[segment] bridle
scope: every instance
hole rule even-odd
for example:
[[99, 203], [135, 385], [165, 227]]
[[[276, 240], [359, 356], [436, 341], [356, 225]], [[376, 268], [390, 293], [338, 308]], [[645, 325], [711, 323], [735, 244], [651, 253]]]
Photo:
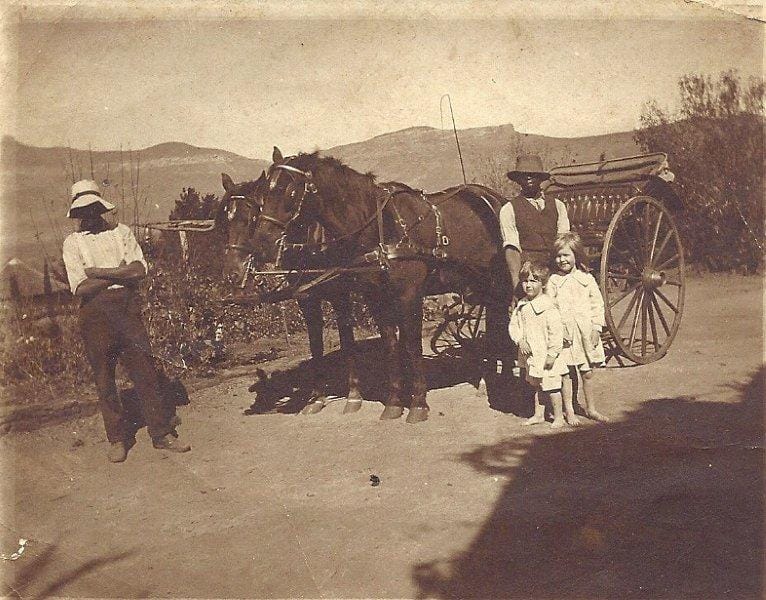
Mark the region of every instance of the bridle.
[[[268, 186], [270, 192], [275, 189], [280, 176], [284, 172], [288, 174], [290, 178], [290, 182], [285, 189], [286, 194], [294, 198], [296, 194], [296, 189], [299, 183], [303, 182], [303, 189], [297, 201], [297, 207], [290, 218], [286, 222], [267, 214], [265, 214], [261, 211], [258, 218], [271, 223], [283, 230], [283, 239], [289, 226], [301, 218], [306, 197], [317, 193], [317, 188], [313, 181], [313, 176], [311, 172], [302, 170], [287, 164], [273, 165], [274, 172], [270, 175]], [[292, 191], [288, 193], [288, 190], [293, 187]]]
[[[253, 215], [253, 201], [246, 196], [241, 194], [230, 195], [228, 199], [231, 203], [230, 207], [226, 209], [226, 216], [228, 221], [232, 222], [237, 212], [238, 203], [241, 202], [247, 207], [248, 211], [247, 219], [248, 223], [248, 228], [254, 226], [258, 219], [258, 215]], [[252, 248], [249, 242], [250, 236], [247, 236], [245, 243], [229, 244], [225, 245], [225, 250], [235, 250], [245, 252], [251, 252]]]

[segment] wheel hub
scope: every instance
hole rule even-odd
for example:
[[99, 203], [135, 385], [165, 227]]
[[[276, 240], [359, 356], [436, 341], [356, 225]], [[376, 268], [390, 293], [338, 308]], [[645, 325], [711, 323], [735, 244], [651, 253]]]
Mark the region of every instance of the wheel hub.
[[645, 288], [655, 289], [660, 287], [666, 283], [666, 275], [664, 271], [658, 271], [648, 268], [644, 270], [642, 277], [642, 281]]

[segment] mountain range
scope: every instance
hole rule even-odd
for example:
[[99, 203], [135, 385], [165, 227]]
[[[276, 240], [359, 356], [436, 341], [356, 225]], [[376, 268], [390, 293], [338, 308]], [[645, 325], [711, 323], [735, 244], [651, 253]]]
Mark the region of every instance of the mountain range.
[[[63, 147], [47, 148], [28, 146], [6, 135], [0, 144], [2, 241], [0, 256], [3, 263], [14, 256], [37, 266], [59, 255], [62, 240], [75, 224], [65, 217], [69, 204], [68, 191], [73, 179], [94, 177], [101, 186], [105, 197], [118, 206], [118, 218], [130, 224], [137, 209], [139, 223], [166, 220], [183, 188], [193, 187], [201, 193], [222, 194], [221, 173], [226, 172], [236, 181], [255, 179], [270, 164], [269, 160], [250, 158], [220, 149], [201, 148], [178, 142], [169, 142], [138, 150], [93, 151]], [[458, 137], [467, 182], [475, 181], [506, 192], [510, 189], [504, 173], [513, 167], [516, 155], [522, 152], [540, 153], [547, 167], [570, 162], [586, 162], [640, 153], [631, 131], [577, 138], [557, 138], [517, 132], [511, 124], [459, 130]], [[374, 173], [380, 181], [397, 180], [432, 192], [464, 181], [454, 133], [428, 127], [413, 127], [373, 137], [367, 140], [321, 150], [321, 154], [334, 156], [358, 171]]]

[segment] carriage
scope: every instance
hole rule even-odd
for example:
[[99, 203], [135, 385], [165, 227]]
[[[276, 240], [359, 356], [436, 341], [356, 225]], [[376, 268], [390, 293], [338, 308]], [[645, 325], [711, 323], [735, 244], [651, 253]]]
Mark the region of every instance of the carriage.
[[[545, 190], [546, 197], [560, 199], [566, 205], [572, 230], [580, 233], [588, 253], [589, 263], [604, 297], [606, 328], [602, 335], [608, 362], [613, 359], [621, 366], [628, 360], [640, 365], [653, 362], [666, 354], [677, 332], [683, 311], [685, 284], [683, 248], [673, 214], [682, 208], [681, 202], [668, 183], [672, 178], [664, 152], [637, 156], [555, 167], [551, 171], [550, 185]], [[458, 298], [445, 308], [443, 320], [435, 329], [430, 341], [431, 349], [436, 355], [476, 349], [484, 335], [485, 307], [481, 304], [470, 304]]]
[[[668, 170], [667, 157], [663, 152], [643, 155], [555, 167], [550, 170], [551, 179], [545, 191], [546, 197], [560, 199], [566, 205], [572, 229], [580, 234], [588, 251], [589, 265], [597, 279], [605, 302], [606, 328], [602, 335], [608, 363], [612, 360], [621, 366], [628, 360], [639, 365], [653, 362], [666, 354], [677, 332], [683, 311], [685, 286], [683, 247], [673, 215], [683, 207], [668, 181], [672, 176]], [[441, 355], [479, 351], [485, 334], [485, 305], [468, 302], [454, 294], [453, 300], [440, 306], [441, 317], [429, 338], [432, 354]], [[214, 226], [213, 220], [187, 220], [152, 224], [148, 227], [180, 233], [210, 231]]]

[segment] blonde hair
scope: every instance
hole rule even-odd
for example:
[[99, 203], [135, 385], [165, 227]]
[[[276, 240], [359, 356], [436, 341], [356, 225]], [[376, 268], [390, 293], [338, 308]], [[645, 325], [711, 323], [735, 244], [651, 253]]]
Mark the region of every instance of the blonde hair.
[[566, 247], [570, 249], [574, 255], [575, 259], [576, 268], [585, 272], [589, 272], [590, 270], [587, 264], [587, 255], [585, 251], [585, 247], [579, 234], [570, 231], [558, 235], [553, 243], [553, 253], [552, 257], [555, 261], [556, 256], [559, 251]]
[[531, 275], [538, 281], [540, 281], [545, 286], [549, 280], [550, 274], [550, 267], [538, 262], [526, 261], [522, 266], [519, 275], [519, 280], [524, 281]]

